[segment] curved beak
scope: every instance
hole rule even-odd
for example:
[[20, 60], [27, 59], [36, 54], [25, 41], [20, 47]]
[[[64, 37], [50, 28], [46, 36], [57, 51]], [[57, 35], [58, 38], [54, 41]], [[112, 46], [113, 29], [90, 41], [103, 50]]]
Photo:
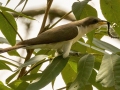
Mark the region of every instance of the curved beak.
[[100, 25], [110, 25], [110, 23], [108, 21], [102, 20], [98, 22]]

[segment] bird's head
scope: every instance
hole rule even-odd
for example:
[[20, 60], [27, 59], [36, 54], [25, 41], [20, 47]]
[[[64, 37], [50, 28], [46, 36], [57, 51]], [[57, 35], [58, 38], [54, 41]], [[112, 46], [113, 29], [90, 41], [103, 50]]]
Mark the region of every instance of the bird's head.
[[92, 28], [90, 29], [95, 29], [100, 27], [103, 26], [108, 25], [109, 22], [104, 20], [102, 20], [96, 17], [89, 17], [82, 19], [83, 24], [82, 25], [82, 26]]

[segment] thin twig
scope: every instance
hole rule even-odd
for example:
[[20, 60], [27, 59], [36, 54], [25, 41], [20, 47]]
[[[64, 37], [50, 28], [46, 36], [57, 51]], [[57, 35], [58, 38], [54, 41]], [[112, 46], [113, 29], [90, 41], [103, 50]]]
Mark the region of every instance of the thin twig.
[[52, 28], [53, 27], [59, 22], [71, 13], [73, 11], [71, 11], [67, 13], [57, 21], [49, 28]]
[[43, 21], [42, 25], [38, 34], [38, 35], [43, 32], [44, 32], [44, 28], [47, 20], [47, 16], [48, 16], [50, 8], [52, 4], [53, 0], [49, 0], [47, 4], [47, 9], [46, 9]]
[[17, 61], [6, 57], [2, 55], [0, 55], [0, 57], [7, 59], [16, 63], [20, 65], [21, 64], [23, 64]]
[[[22, 13], [24, 9], [28, 1], [29, 0], [26, 0], [24, 5], [21, 11]], [[14, 10], [20, 5], [19, 3], [15, 8]]]
[[68, 88], [66, 87], [63, 87], [58, 89], [56, 90], [62, 90]]

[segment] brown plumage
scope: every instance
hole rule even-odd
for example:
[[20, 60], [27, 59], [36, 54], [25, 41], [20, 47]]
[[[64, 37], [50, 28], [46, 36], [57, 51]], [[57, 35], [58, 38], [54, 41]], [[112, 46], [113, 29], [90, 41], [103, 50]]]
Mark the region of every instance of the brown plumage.
[[77, 41], [84, 35], [93, 30], [107, 23], [108, 22], [98, 19], [100, 18], [92, 17], [86, 17], [88, 18], [84, 18], [84, 19], [73, 22], [63, 25], [50, 29], [42, 33], [37, 37], [20, 42], [14, 46], [9, 48], [7, 48], [0, 50], [0, 53], [6, 52], [12, 50], [24, 47], [25, 49], [25, 47], [30, 49], [31, 46], [32, 48], [32, 49], [44, 47], [44, 48], [55, 49], [63, 51], [63, 57], [67, 57], [69, 54], [69, 52], [71, 48], [72, 44], [73, 44]]

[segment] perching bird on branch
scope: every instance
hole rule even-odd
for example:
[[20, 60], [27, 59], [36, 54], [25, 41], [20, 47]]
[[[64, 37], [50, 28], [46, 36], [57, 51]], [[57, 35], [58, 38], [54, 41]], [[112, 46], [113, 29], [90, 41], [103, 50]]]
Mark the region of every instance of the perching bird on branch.
[[37, 37], [22, 41], [23, 42], [20, 42], [14, 46], [12, 47], [5, 48], [0, 50], [0, 53], [6, 52], [20, 48], [33, 49], [40, 48], [51, 49], [55, 49], [59, 52], [63, 51], [62, 52], [63, 54], [63, 58], [65, 58], [69, 56], [69, 53], [72, 45], [76, 42], [83, 36], [89, 32], [95, 29], [100, 27], [101, 26], [106, 25], [110, 22], [105, 21], [95, 17], [89, 17], [85, 18], [81, 20], [76, 21], [63, 25], [50, 29], [42, 33], [38, 36]]

